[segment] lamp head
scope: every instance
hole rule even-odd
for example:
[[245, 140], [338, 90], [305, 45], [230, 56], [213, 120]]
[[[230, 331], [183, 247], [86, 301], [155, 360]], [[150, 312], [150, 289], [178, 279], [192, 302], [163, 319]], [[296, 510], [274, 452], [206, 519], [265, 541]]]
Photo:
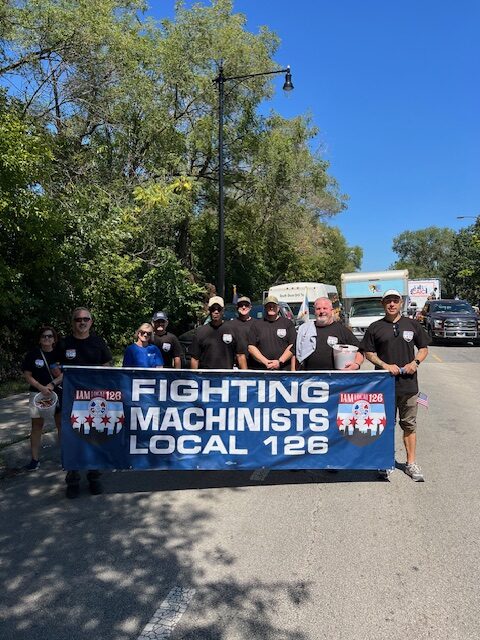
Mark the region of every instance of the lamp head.
[[294, 87], [292, 83], [291, 76], [290, 66], [287, 66], [287, 71], [285, 77], [285, 81], [283, 86], [283, 90], [287, 92], [291, 91], [295, 88]]

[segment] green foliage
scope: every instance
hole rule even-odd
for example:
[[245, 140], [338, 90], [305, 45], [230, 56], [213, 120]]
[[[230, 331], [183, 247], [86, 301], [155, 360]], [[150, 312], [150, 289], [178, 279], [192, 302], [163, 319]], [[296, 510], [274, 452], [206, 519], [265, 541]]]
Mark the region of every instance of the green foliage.
[[480, 300], [480, 223], [477, 219], [476, 223], [462, 230], [456, 234], [449, 257], [445, 267], [445, 274], [450, 295], [456, 295], [471, 302], [471, 304], [478, 305]]
[[451, 229], [431, 226], [417, 231], [406, 231], [393, 238], [392, 249], [400, 258], [391, 267], [397, 269], [408, 269], [411, 278], [445, 277], [445, 266], [450, 255], [455, 237], [455, 232]]
[[[4, 293], [0, 322], [14, 328], [4, 335], [0, 376], [13, 366], [23, 348], [31, 345], [35, 328], [46, 320], [67, 331], [71, 308], [79, 304], [92, 307], [97, 329], [116, 347], [130, 342], [134, 329], [156, 309], [165, 307], [179, 332], [198, 315], [215, 279], [217, 264], [218, 92], [214, 81], [222, 59], [226, 77], [279, 69], [272, 58], [280, 40], [264, 26], [256, 35], [245, 30], [246, 16], [234, 13], [232, 0], [215, 0], [210, 6], [177, 4], [175, 19], [156, 23], [142, 16], [146, 4], [139, 0], [30, 0], [2, 4], [0, 11], [0, 82], [10, 91], [0, 99], [0, 284]], [[262, 118], [257, 106], [272, 94], [274, 83], [270, 75], [225, 84], [225, 183], [227, 292], [235, 281], [240, 291], [257, 295], [275, 281], [311, 279], [338, 283], [340, 272], [360, 267], [361, 248], [348, 246], [340, 232], [326, 223], [347, 203], [321, 156], [310, 151], [317, 132], [306, 115], [287, 120], [274, 113]]]

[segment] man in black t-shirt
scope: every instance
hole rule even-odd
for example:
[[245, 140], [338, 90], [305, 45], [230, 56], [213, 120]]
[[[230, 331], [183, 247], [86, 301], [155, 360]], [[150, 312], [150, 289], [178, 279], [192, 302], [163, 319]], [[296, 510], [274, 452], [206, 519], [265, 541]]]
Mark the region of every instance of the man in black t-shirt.
[[[73, 310], [72, 319], [72, 334], [61, 340], [57, 348], [60, 363], [64, 365], [95, 366], [109, 366], [112, 356], [108, 346], [102, 338], [90, 333], [92, 325], [92, 315], [86, 307], [79, 307]], [[75, 498], [79, 496], [80, 473], [76, 470], [68, 470], [65, 479], [67, 486], [66, 494], [67, 498]], [[94, 495], [102, 493], [102, 486], [99, 478], [101, 474], [98, 470], [88, 470], [87, 475], [90, 492]]]
[[154, 343], [160, 350], [162, 354], [165, 368], [172, 368], [181, 369], [181, 364], [182, 349], [178, 339], [173, 333], [167, 332], [168, 322], [168, 318], [165, 311], [157, 311], [152, 318], [152, 323], [155, 332], [153, 338]]
[[236, 357], [239, 369], [246, 369], [246, 345], [237, 330], [233, 327], [231, 322], [223, 322], [224, 306], [223, 298], [215, 296], [209, 299], [208, 305], [211, 321], [197, 328], [194, 334], [190, 349], [191, 359], [191, 369], [233, 369]]
[[[248, 345], [249, 334], [252, 327], [258, 320], [250, 316], [252, 305], [250, 298], [243, 296], [237, 300], [237, 311], [238, 317], [230, 321], [232, 325], [236, 329], [246, 345]], [[247, 369], [254, 369], [256, 362], [251, 355], [247, 352]]]
[[296, 338], [295, 328], [292, 321], [280, 316], [278, 300], [275, 296], [270, 296], [265, 299], [264, 306], [264, 318], [253, 325], [249, 333], [248, 342], [248, 351], [254, 360], [254, 368], [258, 370], [295, 370], [295, 359], [291, 350]]
[[[407, 457], [405, 472], [415, 481], [424, 481], [424, 476], [416, 461], [416, 426], [418, 389], [417, 370], [423, 360], [427, 357], [429, 340], [423, 328], [417, 321], [401, 315], [403, 301], [400, 293], [396, 290], [391, 289], [384, 293], [382, 301], [386, 317], [369, 325], [361, 344], [367, 358], [374, 364], [376, 369], [385, 369], [395, 376], [396, 404]], [[388, 479], [388, 474], [383, 471], [381, 476]], [[415, 346], [418, 350], [415, 355]]]
[[[335, 321], [332, 303], [329, 298], [321, 297], [314, 302], [315, 321], [308, 321], [302, 324], [298, 331], [295, 348], [297, 362], [303, 370], [335, 370], [333, 347], [338, 344], [345, 344], [359, 347], [360, 343], [351, 331], [339, 322]], [[359, 370], [364, 359], [361, 351], [357, 351], [353, 362], [347, 364], [344, 369], [350, 371]]]

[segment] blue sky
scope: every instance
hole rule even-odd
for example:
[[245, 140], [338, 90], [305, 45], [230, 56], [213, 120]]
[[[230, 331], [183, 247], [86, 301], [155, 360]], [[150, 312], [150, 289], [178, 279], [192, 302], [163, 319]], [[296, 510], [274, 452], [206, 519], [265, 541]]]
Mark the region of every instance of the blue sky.
[[[460, 229], [474, 220], [457, 220], [456, 215], [480, 215], [480, 85], [478, 74], [480, 59], [480, 2], [475, 0], [335, 0], [235, 0], [235, 11], [247, 15], [249, 31], [257, 32], [260, 25], [266, 25], [278, 34], [282, 41], [275, 60], [282, 65], [291, 64], [295, 89], [287, 98], [282, 91], [283, 76], [274, 80], [277, 91], [274, 99], [263, 106], [273, 108], [286, 117], [309, 112], [320, 131], [314, 146], [323, 150], [323, 156], [331, 163], [330, 172], [338, 181], [341, 191], [351, 196], [347, 210], [334, 218], [331, 223], [339, 226], [349, 243], [361, 245], [364, 251], [362, 270], [386, 270], [396, 258], [391, 249], [392, 237], [406, 230], [415, 230], [434, 225]], [[150, 0], [152, 12], [157, 18], [172, 14], [174, 1]]]

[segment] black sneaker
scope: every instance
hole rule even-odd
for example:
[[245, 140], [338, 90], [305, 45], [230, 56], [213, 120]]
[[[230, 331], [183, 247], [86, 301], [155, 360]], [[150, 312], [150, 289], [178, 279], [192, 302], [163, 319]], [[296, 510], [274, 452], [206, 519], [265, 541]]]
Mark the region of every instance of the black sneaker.
[[94, 495], [98, 495], [103, 493], [103, 487], [100, 480], [96, 479], [94, 479], [89, 481], [89, 489], [91, 494]]
[[66, 492], [66, 497], [70, 499], [73, 499], [79, 497], [80, 487], [78, 484], [73, 484], [71, 485], [67, 485]]
[[26, 465], [22, 468], [27, 471], [34, 471], [40, 468], [40, 464], [39, 460], [36, 460], [32, 458], [29, 464]]

